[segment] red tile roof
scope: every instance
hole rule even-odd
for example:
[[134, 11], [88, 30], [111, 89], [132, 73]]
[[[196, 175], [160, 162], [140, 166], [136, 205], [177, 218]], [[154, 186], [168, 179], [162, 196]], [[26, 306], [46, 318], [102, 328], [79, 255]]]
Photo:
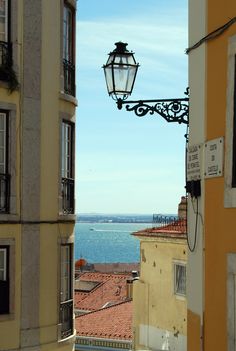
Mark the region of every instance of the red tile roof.
[[75, 284], [74, 305], [76, 309], [88, 311], [94, 311], [103, 308], [108, 302], [113, 304], [125, 301], [127, 298], [127, 280], [132, 276], [129, 274], [109, 274], [93, 272], [94, 273], [86, 272], [79, 277], [80, 281], [88, 281], [101, 282], [95, 288], [88, 292], [80, 291], [76, 290], [76, 282]]
[[149, 228], [132, 233], [132, 235], [137, 236], [155, 237], [172, 238], [180, 238], [186, 239], [187, 227], [187, 220], [185, 219], [180, 219], [182, 220], [177, 220], [172, 222], [169, 224], [163, 226], [157, 227]]
[[88, 313], [80, 316], [75, 319], [75, 325], [78, 336], [87, 336], [91, 337], [111, 339], [126, 340], [132, 340], [132, 301], [120, 303], [113, 306], [109, 307], [93, 312]]

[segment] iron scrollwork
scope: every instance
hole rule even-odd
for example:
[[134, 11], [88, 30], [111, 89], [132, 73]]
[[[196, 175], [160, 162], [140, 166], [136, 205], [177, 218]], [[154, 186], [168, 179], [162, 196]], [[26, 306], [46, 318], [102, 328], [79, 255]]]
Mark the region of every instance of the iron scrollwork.
[[[142, 117], [148, 114], [152, 115], [155, 113], [159, 114], [162, 117], [168, 122], [175, 122], [179, 123], [189, 124], [189, 98], [188, 97], [184, 98], [166, 99], [149, 100], [129, 101], [118, 99], [117, 104], [119, 109], [121, 109], [123, 105], [126, 105], [126, 111], [133, 111], [138, 117]], [[189, 95], [188, 87], [184, 95]]]

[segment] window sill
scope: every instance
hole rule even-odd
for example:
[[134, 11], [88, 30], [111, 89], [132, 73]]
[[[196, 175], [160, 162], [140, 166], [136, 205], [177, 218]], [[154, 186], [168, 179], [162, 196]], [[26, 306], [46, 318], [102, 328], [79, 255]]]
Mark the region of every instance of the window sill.
[[75, 222], [76, 218], [76, 215], [74, 214], [67, 214], [59, 213], [58, 218], [58, 220], [63, 221], [61, 220], [66, 221], [71, 221]]
[[9, 86], [7, 81], [3, 80], [0, 79], [0, 87], [5, 89], [9, 90]]
[[[76, 338], [76, 330], [74, 330], [74, 333], [69, 336], [68, 337], [63, 339], [59, 339], [58, 342], [59, 344], [66, 343], [70, 344], [73, 343], [74, 345]], [[58, 325], [58, 326], [60, 330], [60, 325]]]
[[5, 223], [12, 222], [18, 222], [20, 221], [20, 217], [18, 214], [6, 213], [2, 213], [4, 212], [0, 213], [0, 222], [7, 222]]
[[11, 321], [15, 319], [15, 315], [12, 313], [8, 313], [10, 314], [1, 314], [0, 317], [0, 323], [2, 322]]
[[184, 295], [182, 295], [175, 293], [175, 296], [177, 300], [187, 301], [186, 300], [186, 296]]
[[60, 99], [71, 103], [75, 106], [78, 106], [78, 100], [73, 96], [65, 93], [61, 91], [59, 97], [60, 95]]

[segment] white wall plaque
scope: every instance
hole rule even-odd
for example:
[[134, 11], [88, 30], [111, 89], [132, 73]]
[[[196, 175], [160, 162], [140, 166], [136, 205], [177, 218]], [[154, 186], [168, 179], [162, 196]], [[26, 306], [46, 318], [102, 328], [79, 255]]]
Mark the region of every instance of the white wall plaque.
[[195, 144], [197, 145], [192, 145], [188, 147], [187, 154], [187, 181], [196, 180], [201, 179], [201, 154], [200, 156], [201, 148], [201, 144]]
[[205, 143], [205, 167], [204, 172], [205, 178], [207, 178], [223, 176], [223, 154], [224, 138], [222, 137], [212, 140], [211, 140]]

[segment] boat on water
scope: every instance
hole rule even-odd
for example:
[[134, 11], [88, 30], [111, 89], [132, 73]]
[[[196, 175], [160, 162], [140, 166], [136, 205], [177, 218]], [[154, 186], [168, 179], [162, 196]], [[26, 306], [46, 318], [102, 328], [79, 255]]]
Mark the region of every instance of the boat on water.
[[90, 228], [90, 231], [94, 231], [95, 229], [94, 228]]

